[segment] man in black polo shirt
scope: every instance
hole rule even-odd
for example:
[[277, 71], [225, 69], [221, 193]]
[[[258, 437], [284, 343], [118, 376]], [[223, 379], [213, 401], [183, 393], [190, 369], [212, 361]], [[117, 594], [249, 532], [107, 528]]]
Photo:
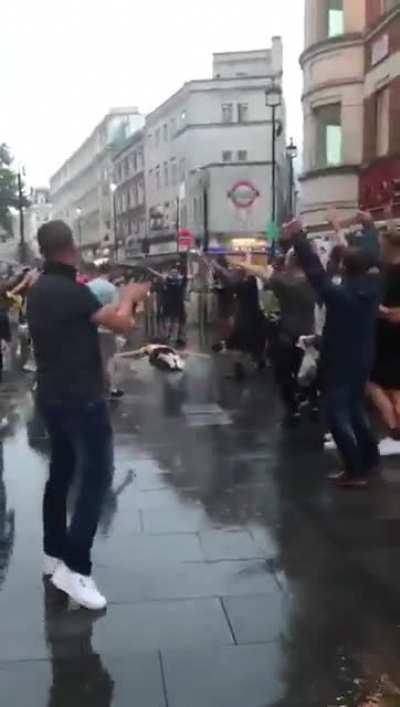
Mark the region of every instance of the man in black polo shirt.
[[[133, 308], [148, 292], [148, 284], [132, 285], [126, 288], [119, 304], [102, 306], [86, 286], [77, 284], [75, 266], [79, 257], [70, 228], [62, 220], [45, 223], [38, 231], [39, 246], [45, 261], [43, 273], [28, 294], [27, 316], [36, 356], [38, 383], [38, 401], [47, 425], [51, 442], [50, 476], [46, 485], [43, 505], [45, 574], [52, 575], [52, 583], [86, 608], [97, 610], [105, 607], [106, 599], [100, 594], [92, 577], [90, 554], [109, 477], [112, 460], [112, 433], [107, 406], [105, 401], [103, 373], [97, 329], [100, 325], [115, 332], [126, 333], [133, 325]], [[66, 501], [78, 457], [81, 465], [82, 477], [80, 492], [69, 528], [67, 524]]]

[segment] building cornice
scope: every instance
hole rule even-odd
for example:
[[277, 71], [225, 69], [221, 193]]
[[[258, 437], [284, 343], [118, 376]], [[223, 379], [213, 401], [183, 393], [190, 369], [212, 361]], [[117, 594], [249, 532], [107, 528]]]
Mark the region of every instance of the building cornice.
[[223, 122], [207, 123], [194, 123], [185, 125], [174, 134], [174, 139], [177, 137], [190, 130], [199, 129], [222, 128], [226, 129], [241, 128], [272, 125], [272, 121], [267, 119], [265, 120], [227, 123]]
[[314, 94], [327, 89], [332, 88], [336, 88], [344, 86], [353, 85], [364, 85], [364, 78], [351, 77], [353, 78], [339, 79], [335, 79], [317, 84], [302, 94], [302, 100], [306, 99]]
[[360, 165], [351, 164], [347, 165], [331, 166], [309, 170], [305, 172], [299, 176], [299, 181], [304, 182], [310, 180], [316, 179], [321, 177], [334, 176], [340, 176], [350, 174], [358, 175], [360, 171]]
[[365, 40], [370, 41], [376, 35], [381, 31], [397, 17], [400, 18], [400, 7], [396, 7], [394, 8], [378, 18], [375, 23], [367, 28], [365, 35]]
[[282, 79], [283, 75], [283, 70], [264, 75], [225, 77], [218, 78], [198, 79], [187, 82], [173, 94], [146, 116], [146, 127], [150, 127], [175, 105], [181, 103], [182, 99], [189, 93], [207, 91], [230, 89], [235, 82], [241, 84], [238, 88], [243, 89], [256, 87], [262, 81], [267, 82], [273, 79], [278, 81]]
[[304, 64], [309, 60], [320, 54], [330, 53], [338, 49], [344, 49], [350, 47], [363, 45], [364, 34], [360, 32], [354, 32], [325, 39], [319, 42], [313, 44], [305, 49], [301, 55], [299, 61], [302, 68], [304, 68]]

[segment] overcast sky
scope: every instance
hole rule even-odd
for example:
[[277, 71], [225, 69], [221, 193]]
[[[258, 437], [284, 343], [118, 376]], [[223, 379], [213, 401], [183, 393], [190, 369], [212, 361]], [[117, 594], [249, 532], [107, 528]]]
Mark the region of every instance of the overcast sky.
[[281, 34], [284, 42], [285, 60], [285, 85], [288, 114], [288, 134], [300, 141], [302, 130], [300, 101], [301, 81], [298, 59], [303, 43], [303, 0], [247, 0], [241, 3], [230, 0], [146, 0], [142, 3], [131, 0], [12, 0], [3, 2], [1, 17], [2, 35], [0, 45], [1, 84], [0, 111], [0, 142], [7, 142], [18, 159], [26, 165], [29, 184], [46, 184], [49, 177], [96, 125], [111, 106], [136, 105], [144, 112], [150, 111], [188, 80], [211, 76], [212, 52], [269, 47], [271, 35]]

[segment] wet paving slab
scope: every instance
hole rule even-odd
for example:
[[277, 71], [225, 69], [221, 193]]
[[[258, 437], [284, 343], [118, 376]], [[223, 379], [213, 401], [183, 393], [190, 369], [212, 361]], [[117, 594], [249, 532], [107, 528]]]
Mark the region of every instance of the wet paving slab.
[[193, 358], [184, 374], [170, 375], [152, 370], [145, 361], [137, 365], [136, 376], [125, 370], [126, 398], [112, 409], [115, 433], [115, 474], [104, 507], [94, 551], [95, 575], [109, 599], [108, 611], [96, 616], [72, 606], [41, 575], [41, 500], [48, 459], [25, 379], [12, 380], [1, 396], [1, 409], [11, 413], [11, 424], [0, 445], [0, 704], [15, 704], [19, 707], [198, 707], [360, 707], [375, 696], [381, 706], [394, 706], [400, 681], [400, 571], [400, 473], [395, 460], [384, 470], [383, 479], [368, 492], [341, 494], [329, 488], [324, 478], [336, 460], [322, 454], [321, 429], [306, 422], [290, 435], [279, 427], [279, 408], [269, 374], [250, 378], [240, 386], [225, 379], [219, 361]]

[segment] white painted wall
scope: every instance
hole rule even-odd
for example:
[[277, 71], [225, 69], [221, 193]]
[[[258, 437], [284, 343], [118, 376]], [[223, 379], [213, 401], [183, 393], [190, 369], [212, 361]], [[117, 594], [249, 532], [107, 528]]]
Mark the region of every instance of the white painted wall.
[[76, 209], [80, 208], [82, 212], [80, 216], [82, 236], [82, 246], [91, 245], [103, 240], [112, 230], [112, 215], [110, 189], [113, 171], [112, 159], [113, 141], [127, 136], [144, 125], [144, 117], [135, 109], [118, 108], [112, 109], [86, 140], [49, 180], [54, 217], [66, 220], [74, 229], [76, 233], [78, 220]]
[[[206, 167], [209, 175], [209, 227], [211, 231], [227, 234], [235, 232], [252, 234], [256, 231], [264, 231], [271, 211], [271, 166], [254, 164], [271, 161], [272, 141], [271, 110], [265, 106], [265, 90], [267, 83], [265, 78], [237, 77], [229, 80], [221, 79], [191, 82], [165, 104], [148, 116], [146, 124], [146, 192], [148, 209], [157, 208], [169, 213], [172, 230], [175, 222], [175, 202], [180, 190], [180, 184], [184, 181], [186, 198], [180, 207], [186, 207], [188, 218], [187, 225], [198, 235], [202, 230], [202, 219], [193, 220], [193, 199], [201, 196], [199, 168]], [[226, 196], [234, 183], [243, 179], [251, 181], [260, 192], [260, 197], [249, 214], [245, 224], [238, 219], [238, 215]], [[170, 169], [173, 158], [179, 166], [184, 159], [184, 174], [177, 184], [172, 184], [170, 171], [170, 182], [167, 188], [163, 182], [164, 163], [168, 163]], [[247, 150], [247, 164], [223, 164], [223, 151], [232, 151], [233, 162], [237, 162], [239, 150]], [[234, 107], [234, 123], [225, 125], [222, 121], [222, 107], [223, 103], [232, 103]], [[281, 165], [285, 159], [286, 136], [284, 130], [277, 142], [277, 160]], [[248, 103], [247, 123], [238, 123], [237, 108], [239, 103]], [[162, 184], [161, 190], [156, 188], [155, 170], [160, 165]], [[179, 131], [174, 138], [170, 133], [171, 120], [176, 122]], [[169, 139], [164, 141], [164, 124], [169, 125]], [[277, 116], [285, 124], [285, 111], [283, 106]], [[160, 144], [155, 145], [155, 136], [159, 130]], [[275, 64], [273, 69], [280, 73]]]

